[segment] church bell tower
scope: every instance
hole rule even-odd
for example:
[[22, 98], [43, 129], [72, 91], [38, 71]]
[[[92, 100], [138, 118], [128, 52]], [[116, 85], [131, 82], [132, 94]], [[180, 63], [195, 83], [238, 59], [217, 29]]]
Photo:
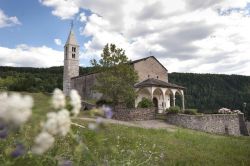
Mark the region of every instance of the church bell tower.
[[63, 83], [63, 90], [64, 94], [68, 96], [70, 92], [72, 86], [71, 83], [71, 78], [74, 77], [79, 76], [79, 46], [76, 40], [76, 38], [73, 29], [73, 24], [72, 22], [70, 32], [66, 43], [64, 47], [64, 64]]

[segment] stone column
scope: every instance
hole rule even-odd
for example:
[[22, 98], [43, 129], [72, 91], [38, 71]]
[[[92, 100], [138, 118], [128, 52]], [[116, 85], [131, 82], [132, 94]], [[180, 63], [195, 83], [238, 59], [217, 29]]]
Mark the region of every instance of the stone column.
[[175, 92], [173, 95], [173, 105], [175, 108], [175, 98], [176, 100], [175, 96]]
[[153, 95], [155, 88], [153, 87], [152, 86], [150, 90], [151, 94], [151, 101], [153, 101]]
[[163, 109], [165, 112], [166, 106], [166, 95], [165, 97], [166, 89], [165, 88], [161, 88], [163, 95], [162, 93], [163, 97]]
[[182, 94], [182, 110], [185, 110], [185, 103], [184, 94]]

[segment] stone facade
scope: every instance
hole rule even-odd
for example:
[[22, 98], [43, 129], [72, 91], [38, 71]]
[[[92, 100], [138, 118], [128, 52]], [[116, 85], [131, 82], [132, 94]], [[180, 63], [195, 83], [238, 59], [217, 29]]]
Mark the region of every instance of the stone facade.
[[64, 47], [64, 65], [63, 84], [63, 90], [64, 94], [68, 96], [72, 86], [71, 85], [71, 78], [74, 77], [79, 76], [79, 46], [78, 46], [73, 32], [71, 28], [71, 30], [68, 39]]
[[[148, 77], [157, 79], [162, 80], [168, 82], [168, 72], [158, 61], [155, 57], [151, 56], [151, 57], [144, 58], [143, 60], [138, 60], [133, 62], [132, 64], [139, 77], [139, 82], [148, 78]], [[100, 95], [102, 94], [94, 93], [92, 89], [93, 86], [96, 82], [96, 77], [99, 73], [92, 73], [94, 74], [90, 74], [77, 77], [73, 77], [70, 82], [72, 83], [71, 88], [77, 90], [83, 99], [98, 99], [102, 96]]]
[[241, 135], [240, 128], [240, 120], [239, 116], [243, 116], [242, 115], [232, 114], [226, 114], [228, 115], [223, 114], [219, 114], [199, 115], [192, 115], [178, 114], [176, 115], [172, 114], [168, 114], [167, 117], [167, 121], [168, 123], [187, 128], [206, 132], [213, 133], [221, 134], [232, 135], [238, 136]]
[[134, 121], [147, 120], [151, 120], [155, 119], [155, 109], [153, 108], [136, 108], [130, 109], [122, 108], [124, 109], [120, 109], [114, 112], [113, 119], [125, 121]]
[[149, 78], [153, 78], [158, 79], [163, 81], [168, 82], [168, 72], [166, 68], [160, 63], [159, 62], [155, 57], [151, 56], [152, 57], [145, 58], [142, 60], [135, 61], [133, 64], [135, 71], [137, 71], [139, 78], [139, 82], [140, 82]]
[[96, 76], [97, 78], [98, 73], [93, 73], [95, 74], [90, 74], [82, 76], [76, 77], [75, 77], [71, 79], [72, 89], [76, 89], [83, 100], [94, 99], [99, 99], [102, 95], [100, 93], [96, 93], [93, 91], [93, 87], [96, 81]]

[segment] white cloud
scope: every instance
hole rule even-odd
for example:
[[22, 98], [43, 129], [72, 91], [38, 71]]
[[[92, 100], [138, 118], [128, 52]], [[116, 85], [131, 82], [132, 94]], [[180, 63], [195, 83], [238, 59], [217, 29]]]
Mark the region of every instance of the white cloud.
[[83, 12], [79, 14], [79, 21], [82, 22], [86, 22], [87, 21], [87, 17], [84, 12]]
[[75, 0], [58, 3], [59, 0], [47, 0], [55, 13], [63, 19], [65, 18], [65, 12], [59, 9], [70, 4], [76, 8], [75, 12], [66, 13], [68, 18], [77, 14], [80, 8], [91, 11], [91, 15], [87, 19], [85, 14], [81, 13], [78, 18], [83, 18], [84, 25], [81, 29], [81, 34], [93, 37], [88, 42], [84, 43], [86, 56], [91, 58], [99, 56], [103, 47], [107, 43], [114, 43], [125, 49], [128, 56], [132, 59], [142, 58], [149, 55], [149, 51], [155, 56], [168, 68], [170, 72], [188, 72], [211, 73], [243, 74], [250, 75], [250, 49], [249, 45], [250, 41], [250, 9], [245, 7], [250, 0], [209, 0], [205, 1], [193, 0], [136, 0], [104, 0]]
[[19, 25], [21, 24], [17, 17], [16, 16], [10, 17], [6, 15], [5, 14], [0, 8], [0, 28], [13, 26], [15, 25]]
[[56, 38], [55, 40], [54, 38], [54, 41], [56, 45], [61, 46], [62, 44], [62, 43], [61, 39]]
[[62, 66], [63, 64], [63, 52], [54, 50], [53, 49], [46, 46], [36, 47], [32, 47], [24, 44], [20, 44], [16, 48], [12, 48], [0, 47], [0, 66], [8, 66], [29, 67], [45, 67], [58, 66]]
[[79, 1], [78, 3], [79, 0], [39, 0], [42, 4], [49, 7], [53, 7], [54, 8], [52, 12], [52, 14], [61, 18], [62, 19], [69, 19], [73, 17], [77, 12], [78, 14], [79, 9], [78, 5]]

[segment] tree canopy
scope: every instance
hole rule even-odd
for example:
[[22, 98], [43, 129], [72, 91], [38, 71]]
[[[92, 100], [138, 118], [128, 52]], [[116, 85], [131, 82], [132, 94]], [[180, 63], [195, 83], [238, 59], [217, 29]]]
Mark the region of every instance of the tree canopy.
[[94, 89], [100, 93], [102, 93], [105, 98], [113, 100], [112, 101], [114, 106], [121, 103], [126, 104], [129, 106], [133, 105], [136, 95], [135, 91], [134, 86], [138, 79], [138, 75], [134, 69], [130, 64], [130, 62], [127, 57], [124, 50], [115, 46], [115, 44], [106, 44], [101, 55], [101, 59], [98, 61], [95, 59], [91, 60], [92, 65], [100, 71], [101, 71], [98, 76], [97, 79], [97, 83], [94, 88]]

